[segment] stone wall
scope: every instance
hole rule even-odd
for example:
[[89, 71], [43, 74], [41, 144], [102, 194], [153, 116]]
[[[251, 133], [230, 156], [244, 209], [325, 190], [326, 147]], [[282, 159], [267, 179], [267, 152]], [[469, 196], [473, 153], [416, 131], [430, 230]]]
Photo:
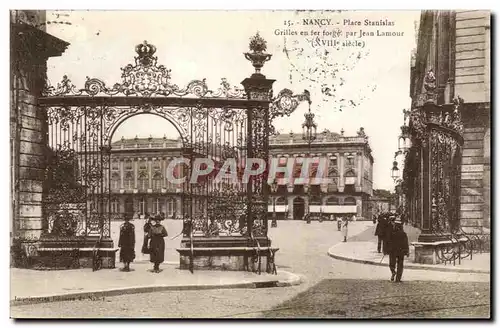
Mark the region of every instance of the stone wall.
[[45, 33], [46, 11], [26, 10], [16, 10], [10, 12], [11, 34], [10, 88], [11, 96], [10, 112], [11, 120], [11, 159], [12, 237], [27, 240], [37, 240], [46, 226], [43, 219], [42, 205], [44, 198], [45, 162], [48, 125], [45, 112], [37, 105], [46, 81], [46, 62], [49, 57], [60, 55], [69, 44]]
[[465, 231], [477, 230], [480, 227], [489, 227], [490, 223], [490, 154], [490, 149], [489, 106], [482, 104], [469, 104], [464, 109], [464, 144], [461, 173], [461, 202], [460, 213], [461, 225]]
[[490, 97], [490, 12], [474, 10], [456, 11], [455, 68], [455, 87], [454, 94], [464, 99], [465, 105], [462, 115], [464, 123], [464, 147], [462, 163], [461, 201], [460, 214], [461, 224], [465, 231], [474, 230], [481, 226], [489, 227], [490, 213], [490, 159], [489, 155]]
[[467, 103], [479, 103], [490, 102], [490, 62], [489, 58], [490, 50], [490, 13], [487, 11], [456, 11], [456, 18], [455, 74], [455, 95], [460, 95]]

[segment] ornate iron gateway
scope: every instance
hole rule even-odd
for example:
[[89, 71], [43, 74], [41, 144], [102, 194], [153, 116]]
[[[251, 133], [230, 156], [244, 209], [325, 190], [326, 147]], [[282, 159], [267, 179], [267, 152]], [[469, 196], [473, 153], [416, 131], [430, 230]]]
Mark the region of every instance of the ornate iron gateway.
[[272, 80], [268, 80], [259, 72], [263, 65], [272, 56], [266, 53], [266, 43], [258, 34], [251, 39], [250, 50], [245, 56], [257, 70], [251, 77], [242, 82], [244, 88], [231, 87], [224, 78], [216, 91], [210, 90], [204, 80], [193, 80], [184, 89], [171, 82], [171, 70], [158, 63], [155, 46], [146, 42], [136, 46], [135, 62], [122, 68], [122, 81], [110, 87], [97, 78], [88, 78], [83, 88], [77, 89], [66, 75], [56, 87], [48, 87], [39, 104], [46, 110], [48, 125], [48, 159], [46, 185], [47, 194], [44, 204], [45, 229], [51, 234], [62, 237], [110, 237], [111, 206], [110, 201], [111, 184], [110, 173], [111, 139], [115, 130], [122, 122], [135, 115], [147, 113], [156, 115], [169, 121], [178, 131], [182, 141], [182, 153], [188, 164], [182, 166], [182, 175], [188, 179], [182, 184], [182, 216], [190, 219], [194, 235], [209, 236], [220, 235], [267, 236], [267, 201], [266, 174], [253, 177], [247, 183], [230, 181], [215, 182], [212, 175], [198, 180], [196, 184], [189, 183], [193, 172], [192, 164], [196, 158], [208, 158], [214, 161], [216, 172], [228, 158], [235, 159], [238, 172], [244, 169], [245, 158], [268, 159], [268, 135], [274, 131], [271, 122], [274, 117], [288, 115], [295, 109], [300, 101], [309, 100], [309, 92], [297, 96], [287, 89], [280, 92], [276, 98], [272, 98]]
[[436, 105], [433, 100], [435, 85], [434, 75], [431, 70], [426, 78], [424, 86], [427, 91], [427, 98], [424, 105], [412, 110], [410, 118], [410, 131], [412, 138], [412, 146], [405, 160], [404, 177], [404, 191], [407, 201], [405, 211], [411, 222], [422, 229], [422, 242], [428, 235], [432, 240], [440, 236], [445, 239], [460, 232], [460, 187], [463, 140], [462, 134], [463, 126], [461, 119], [460, 110], [463, 100], [459, 98], [455, 100], [453, 104], [440, 106]]

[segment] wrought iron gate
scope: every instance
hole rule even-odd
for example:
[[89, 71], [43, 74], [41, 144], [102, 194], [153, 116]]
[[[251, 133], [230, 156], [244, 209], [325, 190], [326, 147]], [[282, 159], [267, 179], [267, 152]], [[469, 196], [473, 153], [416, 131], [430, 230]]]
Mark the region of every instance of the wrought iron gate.
[[48, 125], [48, 141], [47, 196], [44, 203], [47, 231], [58, 236], [81, 237], [97, 236], [110, 238], [111, 198], [111, 179], [110, 175], [111, 139], [116, 129], [122, 122], [135, 115], [145, 113], [154, 114], [167, 120], [177, 129], [182, 140], [182, 153], [187, 162], [182, 171], [187, 182], [182, 183], [182, 216], [191, 220], [194, 234], [207, 236], [220, 235], [244, 235], [267, 236], [267, 203], [266, 174], [254, 177], [247, 183], [227, 179], [217, 182], [214, 174], [198, 179], [196, 184], [189, 183], [193, 173], [195, 159], [206, 158], [213, 160], [215, 173], [228, 168], [222, 165], [230, 158], [236, 163], [230, 168], [241, 176], [248, 157], [268, 160], [268, 138], [273, 129], [271, 122], [273, 117], [291, 114], [301, 100], [309, 100], [308, 91], [298, 97], [285, 88], [271, 104], [273, 80], [266, 80], [259, 70], [271, 55], [265, 54], [266, 42], [257, 34], [250, 42], [251, 53], [245, 53], [256, 69], [256, 73], [244, 83], [246, 89], [231, 87], [224, 78], [216, 91], [210, 90], [204, 80], [193, 80], [184, 89], [171, 82], [171, 70], [159, 64], [155, 55], [156, 47], [146, 42], [136, 46], [135, 62], [122, 68], [122, 81], [109, 87], [100, 79], [88, 78], [83, 88], [77, 89], [66, 75], [56, 87], [48, 87], [39, 104], [46, 109]]
[[446, 238], [451, 234], [456, 234], [460, 229], [460, 197], [461, 165], [463, 141], [462, 132], [463, 127], [460, 114], [461, 99], [457, 99], [451, 106], [437, 106], [429, 101], [423, 107], [414, 109], [410, 117], [410, 130], [412, 134], [412, 146], [405, 160], [404, 177], [404, 192], [408, 203], [406, 210], [411, 222], [422, 229], [422, 235], [442, 236]]

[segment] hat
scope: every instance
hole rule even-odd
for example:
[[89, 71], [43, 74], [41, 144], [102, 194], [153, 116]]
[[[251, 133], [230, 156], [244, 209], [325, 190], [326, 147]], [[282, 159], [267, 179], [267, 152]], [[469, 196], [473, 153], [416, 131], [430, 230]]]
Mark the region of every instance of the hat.
[[393, 222], [396, 224], [402, 224], [403, 223], [400, 218], [398, 218]]
[[164, 218], [159, 214], [158, 214], [154, 216], [153, 219], [153, 220], [158, 221], [162, 221]]
[[132, 215], [125, 215], [124, 217], [124, 221], [129, 221], [133, 219]]
[[396, 220], [396, 217], [394, 215], [390, 215], [389, 218], [389, 220]]

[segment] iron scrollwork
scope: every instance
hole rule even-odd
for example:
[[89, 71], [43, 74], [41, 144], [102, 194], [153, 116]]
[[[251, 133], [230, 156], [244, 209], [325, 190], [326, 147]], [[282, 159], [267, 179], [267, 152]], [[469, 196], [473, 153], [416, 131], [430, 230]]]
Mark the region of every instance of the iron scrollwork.
[[62, 81], [55, 86], [45, 86], [44, 95], [49, 96], [63, 96], [74, 95], [96, 96], [100, 95], [113, 96], [121, 95], [126, 96], [138, 96], [142, 97], [165, 96], [175, 96], [179, 97], [190, 96], [201, 98], [226, 98], [247, 99], [243, 88], [233, 87], [228, 83], [227, 79], [223, 78], [218, 89], [214, 91], [210, 90], [206, 83], [206, 79], [197, 80], [193, 80], [188, 83], [186, 87], [182, 88], [171, 82], [171, 70], [166, 68], [164, 65], [159, 65], [155, 46], [145, 41], [135, 47], [136, 54], [134, 64], [129, 64], [122, 68], [121, 83], [116, 83], [110, 88], [100, 79], [87, 77], [84, 88], [78, 89], [65, 74]]

